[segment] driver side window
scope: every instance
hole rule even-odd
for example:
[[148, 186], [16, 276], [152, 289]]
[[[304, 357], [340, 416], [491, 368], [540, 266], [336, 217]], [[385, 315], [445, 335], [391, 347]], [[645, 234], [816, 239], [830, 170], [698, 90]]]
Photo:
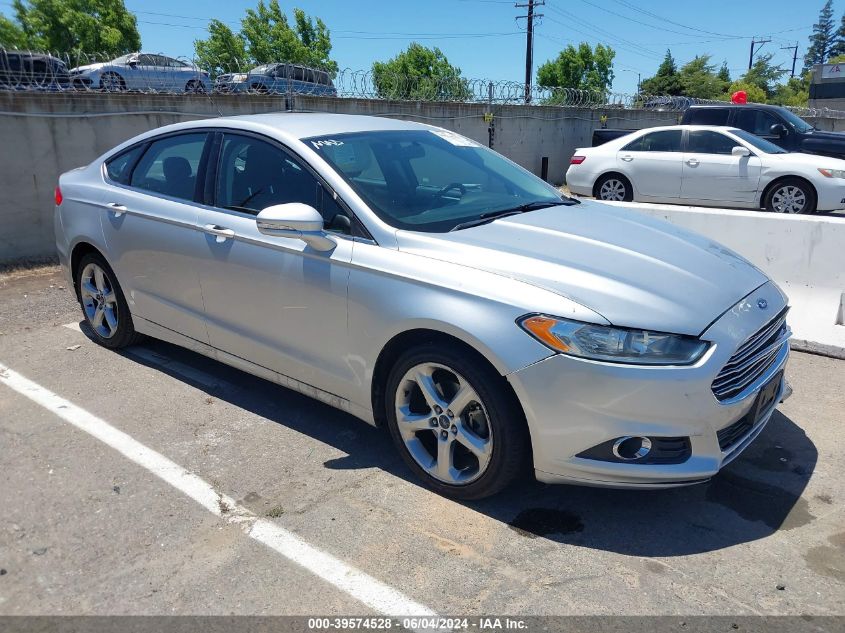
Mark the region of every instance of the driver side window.
[[309, 205], [317, 209], [323, 217], [326, 230], [347, 234], [351, 233], [351, 220], [345, 210], [328, 194], [324, 195], [324, 188], [315, 176], [297, 160], [280, 148], [268, 142], [252, 137], [225, 133], [222, 146], [216, 182], [216, 206], [257, 215], [262, 210], [273, 205], [297, 202]]

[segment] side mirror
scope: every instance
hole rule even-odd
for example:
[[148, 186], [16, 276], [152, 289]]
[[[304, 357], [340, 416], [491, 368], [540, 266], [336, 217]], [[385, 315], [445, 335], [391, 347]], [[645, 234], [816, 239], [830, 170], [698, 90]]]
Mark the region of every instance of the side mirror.
[[731, 153], [733, 156], [740, 157], [746, 157], [752, 155], [749, 149], [743, 146], [734, 146]]
[[314, 208], [308, 205], [300, 203], [286, 203], [265, 208], [257, 215], [256, 220], [257, 227], [260, 233], [270, 236], [300, 239], [317, 251], [329, 251], [335, 248], [336, 242], [323, 231], [324, 222], [320, 213]]
[[775, 123], [770, 128], [770, 132], [773, 136], [782, 137], [787, 134], [787, 129], [784, 125], [780, 123]]

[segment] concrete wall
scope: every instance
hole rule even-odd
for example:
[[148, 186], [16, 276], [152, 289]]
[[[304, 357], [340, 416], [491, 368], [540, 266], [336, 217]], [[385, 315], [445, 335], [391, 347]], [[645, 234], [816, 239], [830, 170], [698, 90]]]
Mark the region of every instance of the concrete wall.
[[[791, 310], [789, 320], [798, 346], [829, 352], [845, 358], [845, 245], [845, 222], [839, 217], [794, 216], [756, 212], [694, 209], [675, 205], [637, 204], [637, 210], [707, 236], [744, 256], [778, 283], [790, 298]], [[606, 203], [620, 205], [627, 203]]]

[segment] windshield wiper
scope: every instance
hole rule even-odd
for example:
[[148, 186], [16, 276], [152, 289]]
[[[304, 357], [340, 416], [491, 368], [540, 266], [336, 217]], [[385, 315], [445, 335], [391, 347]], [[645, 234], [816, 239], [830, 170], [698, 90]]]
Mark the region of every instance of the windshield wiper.
[[450, 232], [481, 225], [489, 223], [497, 219], [554, 206], [571, 206], [576, 204], [580, 204], [580, 201], [573, 198], [568, 198], [564, 199], [551, 201], [532, 201], [515, 207], [484, 213], [475, 219], [460, 223], [453, 227]]

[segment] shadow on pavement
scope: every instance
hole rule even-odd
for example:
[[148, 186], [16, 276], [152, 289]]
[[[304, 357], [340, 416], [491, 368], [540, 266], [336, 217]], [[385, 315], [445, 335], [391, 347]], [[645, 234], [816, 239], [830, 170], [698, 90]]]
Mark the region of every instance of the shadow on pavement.
[[[815, 468], [818, 451], [800, 427], [777, 411], [764, 431], [744, 453], [708, 483], [682, 488], [648, 491], [631, 491], [569, 486], [549, 486], [525, 477], [494, 498], [461, 504], [511, 527], [515, 538], [540, 539], [630, 555], [664, 557], [708, 552], [767, 537], [778, 530], [791, 530], [814, 520], [801, 496]], [[239, 407], [332, 446], [347, 456], [325, 462], [324, 467], [333, 470], [376, 468], [420, 486], [397, 453], [386, 432], [303, 395], [239, 371], [189, 351], [163, 342], [149, 340], [142, 346], [166, 359], [172, 359], [219, 380], [218, 387], [209, 387], [208, 381], [200, 383], [176, 369], [141, 358], [130, 348], [122, 352], [125, 357], [162, 372]]]

